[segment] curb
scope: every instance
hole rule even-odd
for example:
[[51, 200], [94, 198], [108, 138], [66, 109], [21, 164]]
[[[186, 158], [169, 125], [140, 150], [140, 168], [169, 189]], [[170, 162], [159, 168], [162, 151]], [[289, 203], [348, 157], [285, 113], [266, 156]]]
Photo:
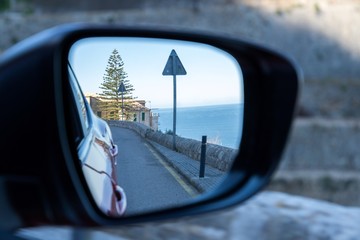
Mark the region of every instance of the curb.
[[169, 149], [168, 148], [150, 140], [146, 139], [147, 142], [154, 148], [156, 152], [160, 154], [170, 166], [174, 169], [192, 186], [200, 193], [208, 192], [218, 187], [220, 183], [226, 175], [221, 171], [206, 164], [205, 177], [200, 179], [198, 173], [199, 175], [200, 162], [192, 159], [183, 154], [174, 151]]

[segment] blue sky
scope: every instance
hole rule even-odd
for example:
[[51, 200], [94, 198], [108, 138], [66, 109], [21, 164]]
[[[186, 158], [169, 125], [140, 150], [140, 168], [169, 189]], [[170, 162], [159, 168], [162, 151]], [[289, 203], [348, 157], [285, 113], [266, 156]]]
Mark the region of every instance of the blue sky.
[[136, 90], [132, 94], [139, 99], [147, 101], [147, 106], [153, 108], [160, 108], [173, 107], [173, 77], [161, 75], [171, 52], [174, 48], [188, 74], [183, 76], [176, 76], [177, 84], [177, 107], [216, 105], [238, 103], [242, 102], [242, 77], [241, 70], [237, 62], [228, 53], [208, 45], [182, 41], [141, 38], [91, 38], [80, 40], [72, 46], [69, 55], [69, 60], [76, 74], [84, 93], [100, 93], [102, 89], [98, 88], [102, 82], [109, 57], [114, 49], [117, 49], [124, 63], [124, 70], [128, 73], [128, 78]]

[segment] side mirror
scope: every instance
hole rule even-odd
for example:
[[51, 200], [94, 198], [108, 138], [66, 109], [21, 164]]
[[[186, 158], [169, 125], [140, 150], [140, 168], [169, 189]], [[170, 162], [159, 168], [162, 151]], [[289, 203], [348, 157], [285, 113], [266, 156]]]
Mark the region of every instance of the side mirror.
[[[0, 120], [2, 131], [2, 142], [0, 149], [4, 156], [13, 156], [0, 162], [2, 181], [1, 189], [6, 200], [0, 207], [15, 212], [19, 220], [11, 223], [1, 223], [0, 227], [4, 229], [45, 224], [67, 224], [87, 226], [124, 224], [178, 217], [214, 211], [241, 203], [255, 194], [267, 185], [279, 162], [294, 115], [299, 85], [299, 72], [292, 61], [278, 53], [241, 40], [205, 34], [182, 32], [74, 24], [56, 27], [25, 40], [7, 51], [0, 57], [0, 98], [4, 115]], [[23, 189], [35, 200], [24, 203], [19, 188]], [[25, 145], [18, 142], [23, 138], [28, 138]], [[23, 149], [18, 151], [19, 144]]]

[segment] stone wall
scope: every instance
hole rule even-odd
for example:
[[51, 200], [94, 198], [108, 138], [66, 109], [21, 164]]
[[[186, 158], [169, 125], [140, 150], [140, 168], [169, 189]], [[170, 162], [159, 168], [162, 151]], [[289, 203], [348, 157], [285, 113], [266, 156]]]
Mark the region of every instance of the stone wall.
[[141, 136], [144, 138], [145, 138], [148, 133], [152, 131], [154, 131], [150, 128], [143, 124], [136, 122], [124, 121], [110, 120], [108, 121], [107, 121], [110, 126], [116, 126], [118, 127], [130, 129], [136, 132]]
[[313, 0], [309, 1], [297, 0], [286, 1], [282, 0], [263, 0], [255, 1], [245, 0], [177, 1], [173, 0], [169, 1], [116, 1], [112, 0], [88, 2], [83, 0], [66, 4], [70, 1], [49, 1], [41, 0], [33, 1], [30, 6], [24, 6], [24, 2], [31, 3], [31, 1], [7, 0], [13, 4], [0, 10], [0, 53], [17, 42], [33, 34], [50, 27], [60, 24], [72, 22], [86, 22], [148, 27], [152, 28], [163, 27], [174, 29], [184, 29], [197, 32], [205, 32], [240, 38], [266, 46], [279, 51], [294, 58], [303, 71], [305, 82], [300, 100], [302, 115], [310, 117], [343, 118], [360, 118], [358, 93], [360, 89], [359, 77], [360, 73], [360, 46], [358, 42], [360, 31], [358, 27], [360, 20], [358, 2], [353, 0], [336, 1], [330, 0]]
[[297, 119], [290, 135], [288, 145], [284, 152], [281, 163], [278, 170], [272, 180], [268, 189], [278, 191], [320, 199], [344, 205], [353, 206], [360, 206], [360, 152], [359, 148], [360, 136], [360, 125], [359, 121], [353, 120], [336, 120], [314, 119]]
[[[61, 13], [58, 5], [54, 6], [53, 11], [41, 6], [29, 7], [21, 4], [26, 1], [14, 0], [11, 11], [0, 12], [0, 53], [17, 42], [44, 29], [60, 24], [72, 22], [84, 22], [116, 24], [154, 28], [161, 26], [175, 29], [182, 28], [195, 31], [202, 31], [241, 38], [271, 47], [292, 56], [304, 71], [305, 80], [300, 101], [303, 116], [309, 116], [307, 120], [296, 121], [279, 169], [268, 188], [293, 194], [314, 197], [342, 204], [360, 206], [359, 192], [360, 188], [358, 175], [360, 150], [357, 146], [360, 136], [357, 122], [360, 117], [359, 78], [360, 46], [358, 42], [360, 34], [360, 10], [358, 1], [350, 0], [262, 0], [256, 1], [226, 0], [218, 7], [209, 5], [207, 1], [190, 1], [196, 3], [189, 8], [168, 4], [156, 9], [145, 6], [141, 9], [123, 9], [119, 6], [112, 6], [106, 11], [95, 6], [96, 11], [82, 11], [84, 1], [71, 2], [71, 8]], [[257, 198], [250, 200], [249, 204], [221, 214], [210, 215], [206, 218], [180, 221], [173, 224], [135, 226], [131, 230], [129, 226], [122, 228], [122, 236], [133, 239], [168, 236], [182, 238], [213, 239], [251, 239], [355, 239], [360, 235], [358, 229], [359, 213], [352, 208], [342, 208], [341, 215], [336, 215], [337, 207], [319, 202], [319, 208], [313, 209], [314, 203], [305, 204], [303, 198], [296, 204], [288, 204], [292, 197], [286, 195], [282, 200], [268, 201], [273, 198], [267, 195], [261, 195], [263, 200], [254, 206]], [[147, 130], [134, 124], [134, 130], [145, 136]], [[334, 119], [344, 119], [344, 121], [328, 121], [311, 119], [315, 117]], [[98, 1], [102, 6], [113, 0]], [[304, 208], [308, 209], [308, 214], [303, 214]], [[89, 6], [90, 2], [86, 1], [85, 8]], [[185, 5], [184, 1], [175, 1]], [[74, 8], [77, 2], [80, 7]], [[48, 239], [48, 233], [43, 239]]]
[[[173, 139], [172, 135], [162, 133], [158, 131], [157, 132], [152, 130], [148, 127], [142, 124], [136, 122], [122, 121], [108, 121], [109, 125], [114, 126], [130, 129], [136, 132], [143, 137], [150, 140], [158, 143], [172, 150]], [[222, 171], [228, 171], [232, 164], [233, 160], [236, 156], [237, 150], [213, 144], [207, 143], [206, 158], [206, 163]], [[185, 155], [195, 160], [200, 161], [201, 153], [201, 142], [191, 139], [184, 138], [176, 136], [176, 151]]]
[[[193, 0], [181, 1], [150, 0], [130, 1], [98, 0], [90, 2], [84, 0], [72, 2], [68, 5], [69, 0], [63, 1], [52, 1], [38, 0], [34, 1], [8, 0], [12, 4], [7, 7], [0, 8], [0, 53], [17, 42], [29, 36], [47, 28], [64, 23], [85, 22], [147, 27], [153, 29], [164, 27], [172, 29], [184, 29], [196, 32], [205, 32], [240, 38], [272, 48], [293, 57], [303, 71], [305, 82], [300, 100], [302, 116], [333, 118], [360, 118], [360, 103], [358, 95], [360, 88], [359, 78], [360, 74], [360, 46], [358, 42], [360, 35], [360, 10], [358, 1], [352, 0], [337, 1], [333, 0], [293, 0], [289, 1], [281, 0], [261, 0], [257, 1], [243, 0], [222, 0], [200, 1]], [[24, 3], [33, 3], [25, 7]]]
[[296, 119], [281, 163], [280, 170], [326, 170], [349, 171], [360, 171], [360, 152], [359, 148], [360, 138], [360, 122], [357, 120], [334, 120], [318, 119]]

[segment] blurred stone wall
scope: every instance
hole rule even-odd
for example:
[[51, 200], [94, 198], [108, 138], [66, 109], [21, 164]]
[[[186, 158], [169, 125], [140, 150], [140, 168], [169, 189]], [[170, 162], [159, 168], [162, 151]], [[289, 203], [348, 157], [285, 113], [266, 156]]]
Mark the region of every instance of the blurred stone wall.
[[[6, 1], [0, 7], [0, 52], [23, 39], [44, 29], [65, 23], [84, 22], [114, 24], [129, 26], [139, 26], [149, 28], [160, 28], [179, 29], [216, 34], [240, 38], [269, 47], [290, 56], [302, 70], [304, 81], [301, 89], [299, 118], [308, 123], [304, 125], [296, 123], [282, 162], [286, 166], [294, 164], [303, 168], [309, 163], [323, 163], [328, 167], [315, 175], [321, 177], [329, 171], [339, 171], [338, 164], [345, 164], [360, 155], [360, 149], [352, 146], [356, 146], [359, 132], [356, 127], [360, 117], [360, 44], [360, 2], [353, 0], [290, 0], [260, 0], [256, 1], [226, 0], [194, 0], [178, 1], [174, 0], [128, 1], [113, 1], [109, 0], [86, 2], [82, 0], [73, 2], [65, 1], [15, 0]], [[286, 185], [277, 185], [275, 189], [314, 197], [317, 189], [307, 192], [306, 187], [296, 191], [298, 185], [292, 185], [291, 189]], [[302, 172], [302, 180], [307, 178], [310, 168]], [[337, 154], [348, 150], [346, 160]], [[322, 121], [315, 129], [312, 124], [319, 119]], [[353, 172], [349, 173], [342, 169], [343, 175], [353, 176]], [[288, 151], [297, 153], [296, 158], [290, 156]], [[343, 192], [344, 196], [349, 191], [358, 191], [351, 188]], [[302, 182], [303, 185], [313, 186], [310, 182]], [[341, 194], [341, 187], [337, 187], [337, 195]]]
[[77, 1], [63, 0], [50, 1], [40, 0], [4, 0], [5, 4], [0, 5], [0, 52], [26, 37], [49, 27], [64, 23], [75, 22], [84, 22], [117, 24], [135, 26], [145, 26], [150, 28], [163, 27], [174, 29], [184, 29], [198, 32], [202, 31], [241, 38], [264, 45], [281, 52], [293, 58], [302, 70], [305, 79], [300, 100], [301, 106], [299, 114], [303, 117], [350, 118], [360, 118], [360, 99], [357, 94], [360, 90], [360, 46], [357, 41], [360, 37], [360, 1], [350, 0], [341, 1], [331, 0], [293, 0], [289, 1], [275, 0], [242, 1], [238, 0], [187, 0], [183, 1], [169, 0], [158, 0], [117, 1], [113, 0], [91, 1], [81, 0]]
[[356, 120], [331, 120], [311, 118], [309, 119], [298, 119], [296, 120], [280, 165], [268, 189], [325, 200], [336, 203], [349, 206], [360, 206], [360, 155], [358, 146], [360, 141], [360, 121]]
[[[154, 0], [147, 1], [143, 0], [132, 1], [116, 0], [73, 1], [67, 0], [1, 0], [0, 5], [0, 53], [17, 42], [44, 29], [63, 23], [84, 22], [116, 24], [154, 28], [159, 27], [190, 30], [198, 32], [202, 31], [241, 38], [270, 47], [291, 56], [302, 69], [305, 81], [302, 88], [300, 102], [300, 121], [295, 122], [282, 163], [269, 189], [322, 199], [347, 205], [358, 206], [360, 186], [358, 166], [360, 151], [357, 147], [359, 134], [358, 124], [360, 116], [360, 64], [360, 2], [356, 0]], [[265, 192], [250, 200], [240, 207], [199, 217], [186, 218], [171, 222], [136, 225], [109, 229], [111, 236], [105, 239], [270, 239], [357, 239], [359, 235], [359, 208], [346, 208], [328, 203]], [[40, 239], [48, 239], [48, 235], [55, 236], [59, 228], [46, 230], [43, 238], [39, 237], [39, 229], [34, 229], [34, 234], [23, 235]], [[103, 234], [98, 230], [93, 234]]]

